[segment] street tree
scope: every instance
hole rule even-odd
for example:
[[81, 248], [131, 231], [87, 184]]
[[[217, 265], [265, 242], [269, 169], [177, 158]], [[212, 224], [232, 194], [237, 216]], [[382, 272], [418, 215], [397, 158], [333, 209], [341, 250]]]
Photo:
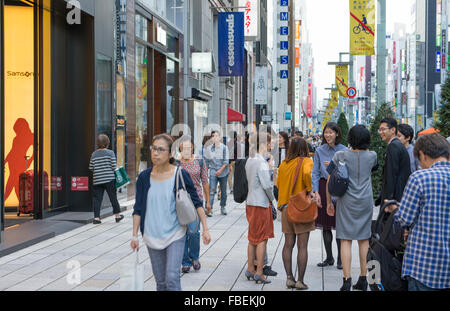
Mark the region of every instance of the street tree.
[[341, 143], [346, 146], [348, 146], [347, 137], [349, 130], [349, 126], [346, 117], [347, 116], [343, 113], [340, 114], [340, 115], [337, 123], [341, 129], [342, 133], [342, 141]]
[[372, 181], [374, 197], [376, 200], [381, 190], [383, 175], [382, 177], [387, 145], [381, 138], [379, 134], [378, 130], [383, 119], [389, 117], [394, 118], [395, 114], [391, 108], [389, 103], [383, 103], [378, 109], [377, 113], [375, 118], [370, 125], [371, 141], [371, 150], [377, 152], [378, 162], [379, 166], [377, 170], [373, 172], [372, 177]]
[[450, 137], [450, 76], [442, 86], [441, 93], [441, 106], [438, 112], [439, 118], [435, 125], [435, 128], [440, 130], [440, 133], [445, 137]]

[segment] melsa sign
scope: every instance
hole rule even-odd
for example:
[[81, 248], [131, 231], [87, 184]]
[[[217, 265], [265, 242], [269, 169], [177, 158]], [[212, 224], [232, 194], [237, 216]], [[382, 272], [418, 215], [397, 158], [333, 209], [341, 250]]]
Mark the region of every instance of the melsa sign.
[[219, 13], [218, 18], [219, 18], [218, 23], [219, 61], [219, 76], [243, 76], [244, 72], [244, 40], [245, 42], [244, 34], [244, 13], [240, 12], [232, 12], [228, 13]]

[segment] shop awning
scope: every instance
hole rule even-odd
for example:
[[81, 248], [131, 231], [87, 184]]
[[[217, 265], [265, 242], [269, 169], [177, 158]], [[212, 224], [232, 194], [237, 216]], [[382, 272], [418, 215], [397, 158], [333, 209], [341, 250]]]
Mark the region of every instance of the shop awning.
[[227, 111], [228, 117], [228, 122], [244, 122], [245, 120], [245, 115], [241, 113], [230, 108], [228, 108], [228, 113]]

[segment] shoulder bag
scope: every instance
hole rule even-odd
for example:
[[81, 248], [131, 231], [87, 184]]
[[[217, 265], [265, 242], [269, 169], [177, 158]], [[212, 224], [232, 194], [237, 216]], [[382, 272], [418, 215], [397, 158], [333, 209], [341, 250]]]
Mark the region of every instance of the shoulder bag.
[[[186, 226], [192, 223], [197, 220], [197, 212], [195, 207], [188, 192], [187, 192], [181, 168], [178, 168], [176, 179], [176, 209], [179, 222], [181, 226]], [[182, 189], [179, 188], [179, 182], [180, 178], [182, 183]]]
[[296, 224], [308, 224], [315, 221], [318, 216], [318, 210], [317, 205], [307, 194], [306, 189], [296, 195], [294, 193], [297, 182], [304, 158], [299, 158], [294, 178], [294, 184], [292, 190], [291, 195], [289, 199], [287, 210], [287, 214], [289, 222]]

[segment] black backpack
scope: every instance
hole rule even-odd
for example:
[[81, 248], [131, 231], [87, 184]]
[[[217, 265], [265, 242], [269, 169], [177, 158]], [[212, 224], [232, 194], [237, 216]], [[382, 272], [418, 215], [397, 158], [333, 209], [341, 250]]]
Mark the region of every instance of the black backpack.
[[328, 187], [329, 193], [334, 197], [340, 197], [344, 196], [348, 189], [349, 183], [349, 177], [347, 165], [338, 161], [337, 164], [333, 162], [334, 168], [330, 176]]
[[248, 182], [247, 180], [245, 167], [247, 162], [248, 158], [244, 159], [238, 160], [235, 163], [234, 178], [233, 189], [233, 193], [235, 202], [240, 203], [242, 203], [246, 201], [248, 194]]
[[[398, 209], [389, 215], [386, 221], [382, 221], [384, 217], [380, 217], [378, 221], [374, 221], [372, 227], [372, 237], [370, 241], [370, 245], [367, 260], [369, 262], [373, 260], [378, 261], [380, 265], [381, 282], [378, 284], [372, 284], [370, 287], [372, 291], [407, 291], [407, 282], [401, 279], [401, 275], [404, 249], [405, 251], [405, 244], [403, 238], [404, 230], [394, 221], [394, 217], [398, 210]], [[385, 203], [382, 207], [383, 210], [390, 203]], [[369, 267], [370, 272], [373, 268]]]

